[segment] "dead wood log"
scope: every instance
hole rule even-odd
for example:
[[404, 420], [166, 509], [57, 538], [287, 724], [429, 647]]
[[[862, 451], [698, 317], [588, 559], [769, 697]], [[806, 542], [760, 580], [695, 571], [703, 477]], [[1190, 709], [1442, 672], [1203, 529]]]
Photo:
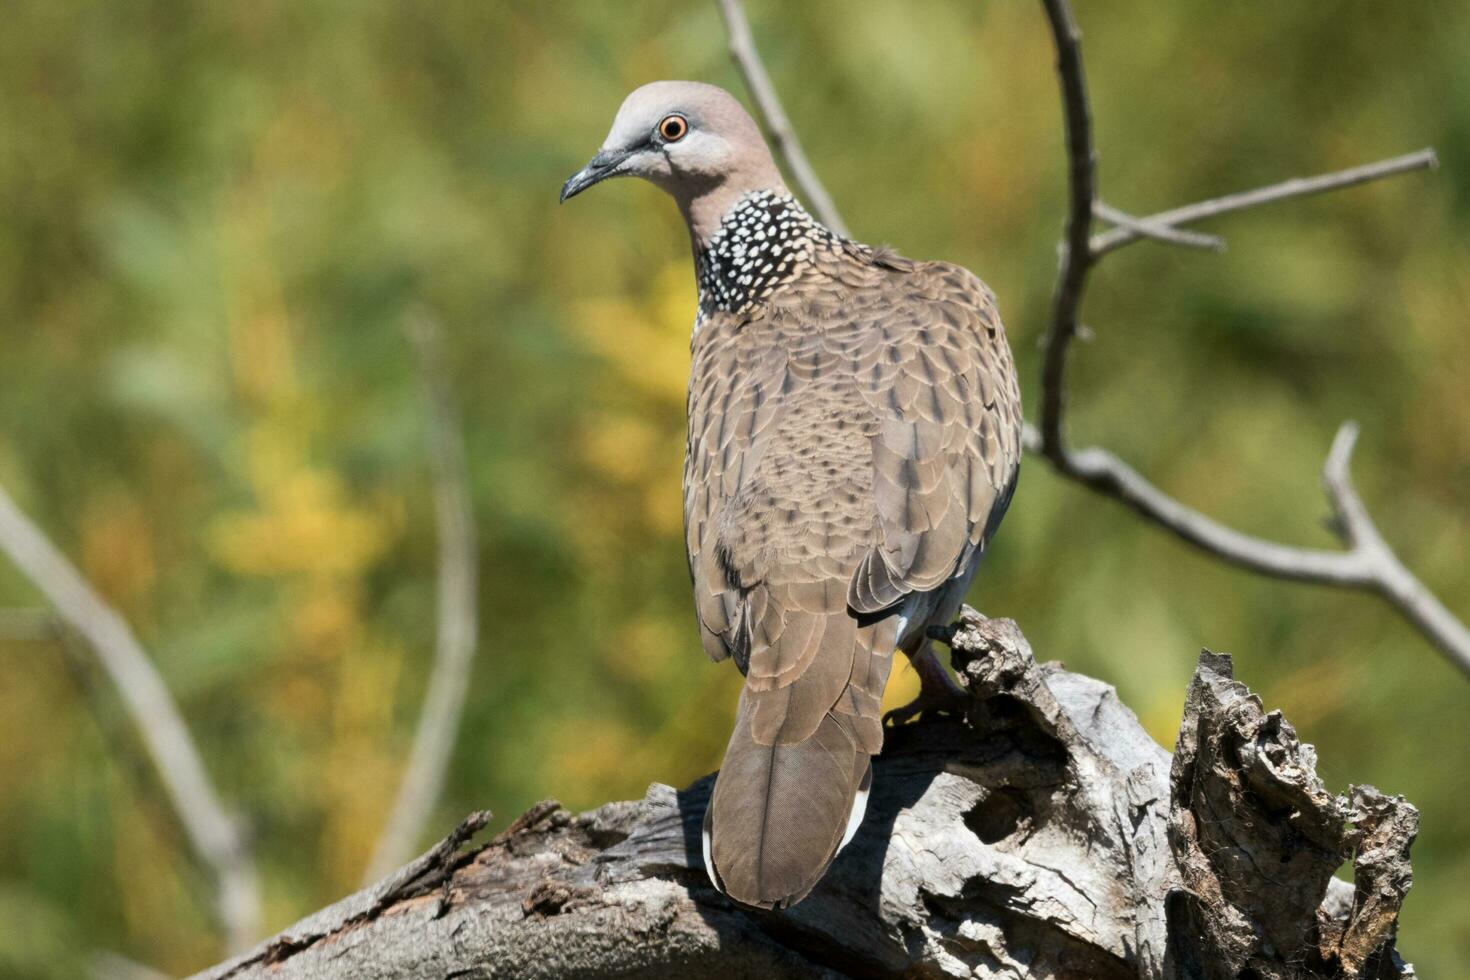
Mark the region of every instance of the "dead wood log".
[[[641, 801], [617, 802], [575, 816], [551, 801], [534, 807], [483, 847], [463, 847], [488, 817], [476, 813], [439, 846], [384, 881], [315, 914], [251, 951], [199, 975], [214, 980], [319, 978], [830, 977], [1198, 978], [1412, 978], [1394, 948], [1397, 914], [1411, 880], [1408, 852], [1418, 826], [1414, 807], [1364, 786], [1335, 797], [1316, 779], [1314, 751], [1231, 675], [1229, 657], [1206, 652], [1199, 658], [1175, 757], [1153, 742], [1109, 686], [1053, 663], [1038, 665], [1016, 624], [966, 611], [948, 639], [960, 677], [973, 696], [967, 718], [928, 720], [892, 730], [879, 760], [865, 824], [819, 888], [796, 908], [771, 914], [738, 908], [709, 887], [701, 861], [700, 827], [712, 780], [709, 776], [680, 791], [655, 783]], [[1356, 885], [1331, 877], [1351, 857]]]

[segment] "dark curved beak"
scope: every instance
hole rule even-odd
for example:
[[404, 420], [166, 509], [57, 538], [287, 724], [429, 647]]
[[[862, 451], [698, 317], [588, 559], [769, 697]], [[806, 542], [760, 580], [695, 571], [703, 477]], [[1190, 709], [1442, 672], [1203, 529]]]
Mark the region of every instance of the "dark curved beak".
[[619, 175], [623, 172], [621, 167], [630, 155], [630, 151], [614, 151], [604, 150], [597, 153], [585, 167], [567, 179], [560, 192], [560, 202], [563, 202], [605, 179]]

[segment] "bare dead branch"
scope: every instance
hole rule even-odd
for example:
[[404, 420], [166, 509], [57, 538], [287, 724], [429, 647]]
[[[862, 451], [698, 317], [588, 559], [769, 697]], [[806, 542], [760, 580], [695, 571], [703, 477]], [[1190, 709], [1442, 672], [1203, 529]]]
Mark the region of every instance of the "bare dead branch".
[[211, 782], [187, 726], [157, 670], [123, 618], [102, 599], [78, 571], [21, 510], [0, 487], [0, 547], [54, 607], [64, 622], [87, 640], [116, 688], [128, 713], [138, 729], [197, 857], [215, 875], [217, 911], [231, 950], [243, 949], [256, 939], [260, 905], [258, 883], [251, 850], [241, 823], [226, 810]]
[[823, 224], [841, 236], [848, 237], [848, 231], [833, 201], [806, 156], [755, 45], [749, 23], [740, 0], [716, 0], [728, 32], [730, 54], [742, 76], [778, 155], [783, 158], [801, 193]]
[[[1382, 161], [1308, 178], [1295, 178], [1265, 187], [1200, 202], [1142, 218], [1140, 224], [1174, 226], [1191, 223], [1219, 215], [1292, 198], [1315, 195], [1417, 170], [1438, 168], [1438, 161], [1433, 148], [1423, 150]], [[1097, 257], [1146, 236], [1137, 229], [1123, 226], [1092, 237], [1091, 252]]]
[[1362, 562], [1349, 553], [1320, 549], [1298, 548], [1283, 545], [1236, 531], [1185, 505], [1160, 490], [1115, 455], [1103, 449], [1094, 447], [1066, 453], [1063, 475], [1102, 494], [1119, 500], [1144, 518], [1225, 561], [1272, 577], [1352, 588], [1369, 588], [1369, 575]]
[[[1323, 483], [1334, 512], [1334, 525], [1349, 550], [1339, 551], [1288, 546], [1236, 531], [1170, 497], [1113, 454], [1097, 447], [1067, 452], [1062, 475], [1120, 501], [1147, 520], [1216, 557], [1247, 570], [1282, 579], [1370, 591], [1382, 596], [1460, 668], [1470, 673], [1470, 631], [1408, 571], [1383, 540], [1352, 485], [1347, 468], [1358, 427], [1349, 421], [1340, 428], [1324, 469]], [[1027, 447], [1033, 451], [1040, 439], [1034, 428], [1027, 428]]]
[[[1169, 844], [1182, 883], [1164, 900], [1172, 966], [1166, 976], [1210, 978], [1270, 977], [1331, 978], [1413, 977], [1416, 973], [1395, 951], [1398, 917], [1412, 877], [1408, 854], [1418, 830], [1418, 811], [1401, 797], [1390, 797], [1369, 786], [1351, 787], [1345, 795], [1331, 793], [1316, 774], [1317, 756], [1279, 711], [1266, 712], [1259, 698], [1234, 678], [1231, 657], [1204, 650], [1190, 686], [1171, 768]], [[1353, 855], [1355, 885], [1350, 887], [1333, 877], [1340, 856]]]
[[[945, 638], [967, 699], [965, 724], [946, 718], [888, 729], [863, 823], [814, 892], [798, 906], [774, 914], [738, 907], [711, 887], [701, 859], [701, 830], [713, 776], [680, 790], [654, 783], [642, 801], [614, 802], [576, 816], [545, 800], [477, 849], [464, 846], [487, 815], [475, 813], [440, 845], [386, 880], [319, 911], [243, 955], [198, 974], [200, 980], [316, 980], [442, 977], [832, 978], [837, 977], [1067, 976], [1103, 980], [1162, 980], [1178, 976], [1412, 980], [1395, 942], [1419, 815], [1408, 802], [1363, 785], [1335, 795], [1317, 777], [1315, 755], [1285, 719], [1234, 679], [1230, 656], [1203, 652], [1190, 687], [1175, 758], [1154, 742], [1110, 686], [1037, 659], [1014, 621], [985, 619], [966, 607]], [[1351, 858], [1356, 885], [1332, 877]], [[1180, 963], [1204, 963], [1210, 970], [1179, 970]]]
[[408, 321], [408, 333], [415, 346], [426, 407], [426, 425], [434, 479], [439, 552], [438, 575], [438, 620], [435, 661], [413, 744], [396, 800], [368, 867], [366, 882], [376, 881], [409, 857], [441, 794], [462, 717], [475, 652], [478, 629], [477, 534], [472, 511], [460, 423], [453, 404], [441, 330], [435, 319], [421, 311]]
[[1062, 426], [1065, 366], [1071, 343], [1079, 331], [1078, 311], [1093, 257], [1088, 240], [1096, 198], [1096, 159], [1085, 73], [1081, 62], [1080, 34], [1066, 0], [1041, 0], [1055, 41], [1069, 168], [1069, 211], [1059, 253], [1057, 277], [1052, 299], [1051, 313], [1043, 342], [1041, 432], [1041, 453], [1058, 461], [1064, 453]]
[[1139, 218], [1098, 200], [1094, 202], [1093, 212], [1096, 217], [1136, 233], [1141, 237], [1179, 246], [1214, 251], [1224, 251], [1226, 246], [1224, 240], [1217, 236], [1198, 233], [1176, 228], [1151, 218]]
[[1470, 630], [1405, 567], [1382, 537], [1351, 481], [1349, 466], [1358, 431], [1356, 423], [1346, 422], [1339, 430], [1323, 471], [1323, 485], [1334, 511], [1334, 526], [1346, 544], [1368, 570], [1372, 589], [1382, 595], [1465, 672], [1470, 673]]
[[1470, 674], [1470, 631], [1405, 567], [1381, 537], [1348, 478], [1347, 465], [1357, 430], [1351, 422], [1340, 430], [1324, 472], [1324, 483], [1347, 551], [1291, 547], [1241, 533], [1203, 515], [1164, 493], [1113, 454], [1101, 448], [1068, 450], [1063, 439], [1065, 365], [1070, 344], [1080, 330], [1078, 315], [1090, 267], [1109, 251], [1148, 235], [1143, 226], [1170, 228], [1206, 217], [1295, 197], [1325, 192], [1436, 165], [1434, 152], [1426, 150], [1377, 163], [1311, 178], [1297, 179], [1160, 213], [1089, 239], [1086, 230], [1097, 212], [1095, 161], [1079, 35], [1066, 0], [1042, 0], [1056, 45], [1069, 159], [1069, 212], [1048, 328], [1043, 341], [1042, 416], [1040, 428], [1028, 432], [1027, 447], [1049, 461], [1059, 474], [1125, 504], [1139, 515], [1207, 553], [1248, 570], [1279, 578], [1367, 590], [1381, 595], [1465, 673]]

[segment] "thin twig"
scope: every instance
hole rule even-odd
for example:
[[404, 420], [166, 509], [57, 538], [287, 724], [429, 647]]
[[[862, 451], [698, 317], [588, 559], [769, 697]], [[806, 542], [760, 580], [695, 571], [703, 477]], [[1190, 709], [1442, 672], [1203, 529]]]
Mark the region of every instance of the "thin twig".
[[1093, 212], [1096, 217], [1136, 233], [1141, 237], [1189, 248], [1214, 251], [1225, 251], [1225, 241], [1221, 237], [1179, 229], [1150, 218], [1140, 218], [1097, 200], [1094, 204]]
[[1359, 430], [1355, 422], [1346, 422], [1340, 427], [1325, 465], [1322, 477], [1324, 489], [1334, 510], [1334, 527], [1346, 545], [1372, 571], [1372, 588], [1391, 603], [1463, 670], [1470, 674], [1470, 630], [1409, 571], [1382, 537], [1351, 481], [1350, 461]]
[[[1162, 212], [1139, 219], [1140, 224], [1175, 226], [1191, 223], [1219, 215], [1292, 198], [1319, 194], [1417, 170], [1438, 168], [1438, 161], [1434, 149], [1426, 149], [1374, 163], [1307, 178], [1294, 178], [1269, 186], [1204, 201]], [[1097, 257], [1146, 236], [1137, 229], [1124, 226], [1093, 236], [1090, 251]]]
[[1064, 236], [1059, 248], [1058, 271], [1043, 348], [1041, 421], [1042, 453], [1059, 462], [1065, 452], [1062, 430], [1065, 366], [1071, 343], [1079, 331], [1078, 312], [1092, 258], [1089, 236], [1096, 198], [1096, 159], [1085, 73], [1081, 62], [1080, 33], [1066, 0], [1041, 0], [1055, 40], [1069, 165], [1069, 209]]
[[1145, 518], [1199, 548], [1230, 563], [1277, 578], [1365, 589], [1372, 584], [1369, 572], [1355, 555], [1339, 551], [1290, 547], [1242, 533], [1220, 523], [1170, 497], [1112, 453], [1097, 447], [1067, 452], [1063, 475], [1100, 493], [1115, 498]]
[[[1059, 268], [1050, 321], [1043, 342], [1042, 425], [1025, 433], [1027, 448], [1047, 459], [1061, 475], [1121, 502], [1146, 519], [1215, 557], [1255, 572], [1279, 578], [1367, 590], [1383, 596], [1460, 669], [1470, 675], [1470, 631], [1406, 569], [1380, 535], [1348, 478], [1348, 462], [1357, 431], [1353, 423], [1344, 424], [1327, 459], [1323, 480], [1346, 551], [1296, 548], [1244, 534], [1213, 520], [1165, 494], [1112, 453], [1099, 448], [1069, 450], [1063, 442], [1064, 378], [1068, 348], [1079, 331], [1078, 315], [1089, 267], [1109, 251], [1148, 235], [1142, 228], [1122, 226], [1088, 240], [1085, 232], [1097, 210], [1094, 149], [1078, 33], [1066, 0], [1042, 0], [1058, 52], [1058, 73], [1066, 123], [1070, 186], [1067, 235], [1060, 249]], [[1434, 152], [1426, 150], [1374, 164], [1307, 179], [1297, 179], [1148, 216], [1137, 225], [1173, 227], [1211, 216], [1304, 195], [1320, 193], [1435, 165]]]
[[58, 549], [0, 487], [0, 547], [54, 607], [61, 619], [87, 640], [116, 687], [132, 722], [137, 726], [175, 810], [199, 859], [212, 871], [216, 880], [218, 913], [231, 951], [239, 951], [254, 941], [258, 929], [260, 902], [256, 870], [242, 825], [223, 806], [207, 774], [191, 734], [157, 670], [123, 618], [102, 599]]
[[787, 116], [754, 42], [741, 0], [717, 0], [728, 33], [730, 54], [741, 74], [778, 154], [785, 162], [801, 193], [823, 224], [841, 236], [848, 237], [848, 230], [830, 196], [809, 162]]
[[438, 618], [435, 661], [410, 755], [396, 799], [367, 870], [366, 882], [376, 881], [409, 858], [441, 794], [463, 713], [475, 651], [478, 628], [477, 536], [471, 505], [459, 420], [450, 396], [448, 373], [440, 328], [433, 318], [421, 312], [410, 319], [407, 328], [416, 350], [426, 405], [426, 425], [434, 479], [439, 556], [438, 571]]

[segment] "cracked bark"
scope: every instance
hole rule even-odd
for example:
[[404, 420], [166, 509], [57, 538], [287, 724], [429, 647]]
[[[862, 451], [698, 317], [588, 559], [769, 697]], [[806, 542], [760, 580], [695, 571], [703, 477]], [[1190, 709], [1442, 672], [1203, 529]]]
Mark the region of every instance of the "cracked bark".
[[[813, 895], [791, 910], [768, 914], [738, 908], [710, 888], [701, 864], [700, 827], [712, 780], [708, 776], [681, 791], [655, 783], [641, 801], [616, 802], [576, 816], [549, 801], [530, 810], [483, 847], [463, 846], [489, 817], [476, 813], [435, 849], [382, 882], [306, 919], [248, 953], [200, 975], [209, 978], [606, 977], [890, 977], [1221, 978], [1412, 977], [1393, 947], [1398, 913], [1411, 879], [1408, 852], [1418, 826], [1413, 806], [1365, 786], [1334, 796], [1316, 779], [1314, 751], [1231, 675], [1229, 656], [1203, 653], [1191, 687], [1175, 755], [1154, 744], [1110, 686], [1052, 664], [1037, 664], [1016, 624], [966, 611], [948, 638], [961, 681], [973, 695], [967, 718], [930, 720], [889, 731], [864, 825]], [[1356, 886], [1332, 878], [1347, 859], [1354, 861]]]

